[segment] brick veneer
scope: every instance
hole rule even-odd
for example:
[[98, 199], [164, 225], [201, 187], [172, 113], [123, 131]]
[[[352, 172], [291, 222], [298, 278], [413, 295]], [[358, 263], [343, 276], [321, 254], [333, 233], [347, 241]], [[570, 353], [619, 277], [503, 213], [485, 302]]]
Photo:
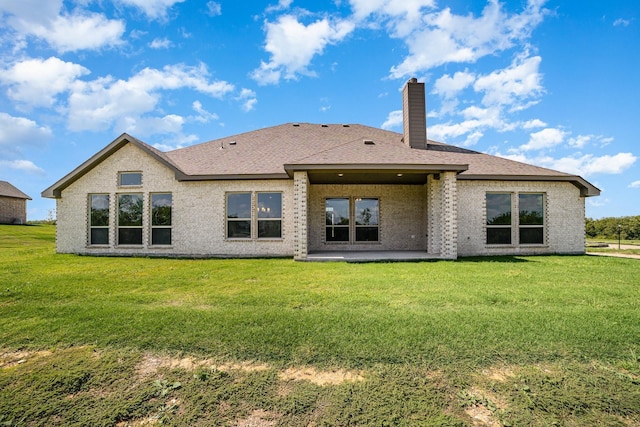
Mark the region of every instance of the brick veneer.
[[[57, 251], [62, 253], [209, 256], [284, 256], [305, 259], [309, 252], [323, 250], [422, 250], [444, 259], [454, 259], [458, 256], [511, 254], [564, 253], [585, 253], [584, 200], [578, 188], [567, 182], [470, 181], [457, 179], [455, 172], [443, 172], [437, 176], [429, 175], [426, 185], [322, 185], [310, 183], [306, 172], [296, 171], [292, 179], [252, 180], [177, 181], [172, 171], [133, 144], [127, 144], [65, 189], [57, 202]], [[545, 193], [545, 245], [486, 246], [486, 191], [536, 192]], [[228, 192], [250, 192], [255, 205], [255, 193], [260, 192], [282, 192], [282, 239], [257, 239], [254, 221], [251, 239], [226, 239], [225, 199]], [[325, 243], [325, 202], [326, 197], [379, 197], [380, 216], [379, 243]], [[117, 195], [124, 193], [142, 193], [144, 200], [143, 221], [143, 244], [139, 246], [116, 246]], [[149, 245], [149, 197], [154, 192], [169, 192], [173, 194], [172, 231], [172, 245], [168, 247]], [[88, 246], [88, 194], [110, 194], [110, 217], [109, 246]], [[118, 187], [117, 177], [119, 171], [142, 171], [143, 181], [140, 187]]]
[[9, 224], [22, 224], [26, 223], [27, 214], [26, 211], [26, 199], [22, 199], [11, 197], [6, 197], [0, 196], [0, 223]]

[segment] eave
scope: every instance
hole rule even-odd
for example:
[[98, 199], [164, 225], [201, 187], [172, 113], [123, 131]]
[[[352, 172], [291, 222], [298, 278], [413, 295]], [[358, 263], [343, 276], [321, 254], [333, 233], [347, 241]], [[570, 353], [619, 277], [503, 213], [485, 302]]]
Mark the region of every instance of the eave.
[[581, 177], [576, 175], [502, 175], [474, 175], [460, 174], [458, 176], [458, 180], [486, 180], [509, 181], [534, 181], [557, 182], [570, 182], [578, 188], [580, 189], [580, 195], [583, 197], [591, 197], [600, 195], [600, 190]]
[[93, 156], [41, 193], [41, 196], [47, 198], [60, 198], [63, 190], [89, 172], [107, 158], [124, 146], [129, 143], [133, 144], [173, 171], [177, 175], [183, 173], [176, 166], [148, 146], [137, 139], [125, 133], [124, 133], [117, 138]]

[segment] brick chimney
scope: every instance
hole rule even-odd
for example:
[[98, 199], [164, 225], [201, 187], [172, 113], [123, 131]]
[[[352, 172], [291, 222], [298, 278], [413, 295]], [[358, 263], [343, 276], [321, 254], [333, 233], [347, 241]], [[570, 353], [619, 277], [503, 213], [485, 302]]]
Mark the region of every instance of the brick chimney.
[[403, 90], [403, 124], [404, 142], [412, 148], [421, 149], [427, 149], [426, 113], [425, 92], [424, 83], [419, 83], [416, 78], [411, 78], [406, 84]]

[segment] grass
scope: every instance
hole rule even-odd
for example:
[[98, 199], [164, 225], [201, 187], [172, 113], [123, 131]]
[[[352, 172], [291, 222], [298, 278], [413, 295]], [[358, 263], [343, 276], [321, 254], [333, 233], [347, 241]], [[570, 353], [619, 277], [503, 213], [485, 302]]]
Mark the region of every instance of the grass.
[[[0, 425], [136, 425], [152, 421], [175, 425], [416, 425], [472, 425], [485, 420], [486, 425], [640, 425], [640, 294], [636, 286], [639, 260], [582, 256], [468, 258], [453, 262], [351, 264], [341, 263], [299, 263], [289, 260], [208, 260], [129, 258], [101, 258], [54, 254], [54, 226], [0, 226]], [[321, 383], [327, 375], [338, 380]]]

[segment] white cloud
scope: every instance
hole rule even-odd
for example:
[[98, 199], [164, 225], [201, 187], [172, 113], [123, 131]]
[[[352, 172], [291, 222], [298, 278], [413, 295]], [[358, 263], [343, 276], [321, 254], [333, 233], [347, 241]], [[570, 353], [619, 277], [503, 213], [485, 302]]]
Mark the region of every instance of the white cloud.
[[0, 111], [0, 156], [18, 153], [22, 146], [38, 146], [52, 137], [52, 131], [48, 127], [40, 126], [32, 120], [21, 117], [15, 117]]
[[242, 102], [242, 107], [243, 111], [247, 112], [252, 111], [257, 103], [256, 93], [250, 89], [244, 88], [240, 91], [240, 95], [235, 99]]
[[284, 10], [288, 9], [293, 1], [294, 0], [279, 0], [278, 4], [267, 7], [266, 12], [272, 12]]
[[63, 61], [55, 57], [51, 57], [45, 60], [41, 59], [29, 59], [13, 64], [10, 68], [0, 71], [0, 83], [8, 87], [7, 96], [13, 100], [28, 106], [41, 106], [50, 107], [55, 104], [57, 95], [67, 91], [78, 77], [89, 74], [89, 70], [81, 65]]
[[371, 16], [377, 21], [383, 23], [388, 20], [388, 26], [395, 37], [404, 37], [410, 34], [421, 22], [424, 9], [433, 9], [436, 5], [436, 0], [349, 0], [354, 13], [355, 20], [361, 21]]
[[637, 157], [631, 153], [620, 153], [613, 155], [596, 156], [592, 154], [587, 154], [580, 156], [568, 156], [557, 159], [549, 156], [544, 156], [529, 158], [523, 154], [505, 155], [497, 153], [498, 156], [518, 161], [541, 166], [560, 171], [585, 177], [597, 174], [621, 174], [636, 162]]
[[221, 4], [217, 2], [213, 1], [208, 1], [206, 5], [207, 7], [207, 14], [212, 17], [218, 16], [222, 14], [222, 11]]
[[295, 79], [300, 75], [315, 75], [308, 68], [314, 56], [322, 53], [326, 46], [340, 41], [353, 31], [355, 25], [348, 21], [341, 21], [333, 22], [326, 18], [317, 21], [308, 25], [299, 22], [297, 18], [291, 15], [283, 15], [275, 23], [267, 22], [266, 27], [267, 35], [266, 39], [265, 50], [271, 54], [269, 63], [261, 62], [261, 66], [252, 72], [252, 78], [262, 85], [274, 84], [279, 82], [281, 78], [289, 80]]
[[476, 78], [475, 74], [466, 71], [464, 72], [457, 72], [452, 76], [446, 74], [435, 81], [433, 93], [439, 94], [446, 99], [450, 99], [458, 95], [459, 92], [474, 84]]
[[477, 19], [472, 15], [463, 16], [453, 14], [449, 8], [436, 12], [423, 15], [418, 28], [410, 33], [401, 36], [407, 45], [409, 54], [402, 63], [391, 68], [391, 78], [403, 78], [448, 63], [474, 63], [480, 58], [513, 47], [516, 42], [529, 38], [532, 30], [541, 22], [546, 12], [542, 7], [543, 1], [529, 0], [526, 9], [520, 14], [509, 15], [502, 10], [502, 5], [496, 0], [491, 0]]
[[170, 9], [174, 4], [181, 3], [186, 0], [118, 0], [120, 3], [135, 7], [141, 10], [149, 17], [153, 19], [163, 18], [166, 17], [168, 9]]
[[203, 108], [201, 102], [196, 100], [192, 105], [193, 110], [199, 114], [193, 119], [196, 121], [202, 123], [207, 123], [213, 120], [218, 120], [218, 115], [214, 113], [210, 113]]
[[629, 26], [632, 20], [620, 18], [614, 21], [613, 26], [621, 26], [625, 27]]
[[44, 170], [36, 165], [32, 162], [28, 160], [14, 160], [10, 161], [6, 160], [0, 160], [0, 168], [5, 168], [17, 170], [29, 173], [44, 174]]
[[561, 130], [556, 128], [545, 128], [543, 130], [530, 134], [530, 139], [528, 143], [519, 147], [520, 150], [528, 151], [533, 150], [540, 150], [556, 146], [564, 142], [567, 132]]
[[511, 130], [510, 125], [503, 120], [501, 110], [495, 107], [485, 108], [480, 108], [476, 106], [471, 106], [462, 111], [461, 114], [464, 120], [457, 123], [440, 123], [432, 125], [428, 127], [428, 135], [430, 139], [451, 143], [455, 139], [465, 136], [465, 140], [461, 144], [465, 146], [470, 146], [476, 144], [484, 134], [484, 130], [489, 129], [496, 129], [500, 131]]
[[[208, 70], [203, 64], [198, 67], [189, 67], [182, 65], [165, 66], [162, 70], [146, 68], [127, 80], [116, 80], [110, 76], [101, 78], [88, 82], [76, 81], [69, 99], [69, 105], [68, 128], [73, 131], [92, 130], [96, 131], [109, 129], [117, 122], [124, 120], [137, 120], [145, 114], [153, 112], [157, 107], [161, 97], [160, 91], [187, 88], [218, 98], [222, 97], [234, 89], [233, 85], [223, 81], [208, 82]], [[173, 129], [167, 123], [173, 126], [177, 123], [174, 117], [166, 116], [163, 120], [161, 129]]]
[[524, 58], [517, 58], [508, 68], [495, 71], [485, 76], [479, 77], [474, 85], [474, 89], [478, 92], [484, 92], [484, 96], [482, 102], [486, 105], [510, 105], [513, 110], [513, 105], [521, 102], [530, 98], [539, 96], [543, 91], [541, 83], [541, 76], [538, 71], [541, 60], [540, 56]]
[[522, 126], [523, 129], [531, 129], [544, 127], [548, 126], [546, 125], [548, 124], [539, 119], [533, 119], [523, 123]]
[[640, 188], [640, 180], [636, 181], [635, 181], [628, 185], [630, 186], [627, 187], [632, 188]]
[[402, 110], [397, 110], [390, 112], [385, 122], [381, 125], [382, 129], [391, 129], [401, 127], [403, 123], [403, 114]]
[[170, 114], [162, 117], [151, 117], [147, 116], [139, 117], [120, 117], [116, 125], [118, 129], [128, 133], [144, 137], [156, 134], [177, 134], [181, 132], [183, 125], [185, 121], [183, 117], [174, 114]]
[[74, 9], [72, 13], [63, 13], [63, 0], [23, 0], [17, 1], [5, 0], [0, 2], [0, 12], [5, 12], [7, 16], [6, 23], [15, 31], [14, 40], [17, 47], [24, 47], [25, 37], [32, 36], [45, 40], [49, 45], [60, 52], [76, 51], [86, 49], [96, 49], [108, 46], [115, 46], [122, 43], [121, 37], [124, 32], [125, 26], [124, 21], [108, 19], [102, 14], [83, 12], [80, 8]]
[[149, 45], [150, 48], [155, 49], [166, 49], [171, 47], [172, 43], [169, 39], [165, 38], [159, 39], [161, 38], [155, 38]]

